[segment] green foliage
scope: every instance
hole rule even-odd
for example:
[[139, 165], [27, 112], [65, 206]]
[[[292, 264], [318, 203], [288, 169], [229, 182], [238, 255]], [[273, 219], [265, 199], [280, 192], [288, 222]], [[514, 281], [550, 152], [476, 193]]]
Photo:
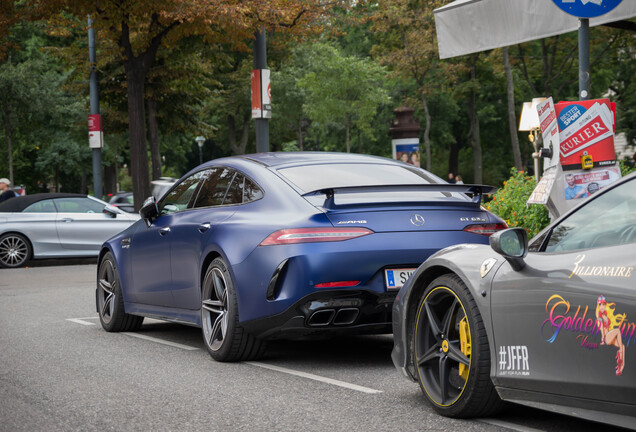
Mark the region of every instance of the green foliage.
[[526, 205], [526, 202], [536, 185], [534, 177], [528, 176], [522, 172], [518, 172], [513, 168], [511, 171], [511, 176], [508, 180], [504, 182], [504, 187], [499, 190], [494, 196], [492, 200], [484, 205], [486, 209], [496, 214], [500, 217], [505, 220], [509, 227], [524, 227], [528, 233], [530, 239], [548, 225], [550, 221], [547, 209], [542, 205]]
[[625, 176], [633, 172], [636, 172], [636, 164], [633, 162], [629, 162], [624, 160], [620, 160], [619, 163], [622, 176]]
[[291, 152], [298, 151], [300, 150], [296, 141], [289, 141], [291, 142], [283, 143], [282, 146], [282, 151], [287, 152]]
[[350, 152], [350, 132], [352, 127], [367, 137], [373, 139], [373, 129], [371, 124], [380, 106], [389, 102], [388, 92], [383, 85], [386, 78], [386, 69], [375, 62], [369, 59], [343, 55], [339, 49], [331, 45], [325, 44], [315, 44], [313, 49], [311, 71], [298, 81], [299, 86], [307, 91], [305, 109], [312, 120], [323, 127], [332, 127], [332, 122], [345, 128], [345, 136], [346, 150]]

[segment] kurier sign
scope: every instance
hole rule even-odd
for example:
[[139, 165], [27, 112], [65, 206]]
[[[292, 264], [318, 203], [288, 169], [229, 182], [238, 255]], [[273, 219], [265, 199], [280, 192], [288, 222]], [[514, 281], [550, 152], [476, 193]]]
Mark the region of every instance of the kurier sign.
[[581, 18], [594, 18], [605, 14], [611, 11], [619, 5], [622, 0], [553, 0], [556, 6], [568, 14]]
[[614, 130], [615, 104], [610, 103], [609, 99], [592, 100], [571, 102], [560, 102], [555, 105], [559, 131], [560, 163], [565, 171], [582, 168], [582, 157], [591, 157], [593, 167], [602, 167], [616, 164], [614, 141]]

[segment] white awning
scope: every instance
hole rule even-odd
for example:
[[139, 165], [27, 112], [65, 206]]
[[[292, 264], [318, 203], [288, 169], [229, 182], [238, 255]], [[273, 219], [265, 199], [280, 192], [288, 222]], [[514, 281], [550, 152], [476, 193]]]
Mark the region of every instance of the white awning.
[[[562, 11], [550, 0], [457, 0], [434, 11], [440, 58], [449, 58], [544, 38], [578, 30], [579, 19]], [[590, 26], [596, 26], [607, 23], [630, 19], [636, 17], [636, 0], [623, 0], [614, 10], [602, 16], [590, 19]]]

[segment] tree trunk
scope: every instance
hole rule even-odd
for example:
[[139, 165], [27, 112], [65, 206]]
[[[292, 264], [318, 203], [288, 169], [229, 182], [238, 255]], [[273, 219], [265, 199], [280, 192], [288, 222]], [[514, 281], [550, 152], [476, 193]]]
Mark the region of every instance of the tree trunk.
[[[470, 126], [469, 137], [471, 145], [473, 149], [474, 159], [474, 183], [479, 184], [483, 183], [482, 166], [482, 152], [480, 138], [479, 121], [476, 108], [476, 102], [477, 96], [473, 88], [471, 90], [468, 98], [468, 102], [467, 106]], [[470, 64], [470, 80], [476, 80], [476, 68], [477, 56], [472, 56]]]
[[246, 147], [248, 142], [249, 134], [249, 117], [246, 117], [243, 121], [241, 136], [240, 140], [237, 144], [236, 133], [236, 128], [235, 119], [233, 115], [229, 114], [227, 119], [228, 123], [228, 133], [230, 148], [233, 155], [245, 154]]
[[523, 171], [523, 166], [520, 151], [517, 130], [517, 123], [515, 110], [514, 87], [513, 77], [509, 59], [508, 47], [504, 47], [503, 52], [505, 71], [507, 83], [508, 118], [510, 135], [515, 165], [517, 171]]
[[422, 90], [421, 96], [424, 110], [425, 118], [425, 126], [424, 130], [423, 137], [425, 148], [426, 165], [425, 166], [426, 170], [431, 171], [431, 154], [430, 137], [431, 119], [426, 96]]
[[161, 26], [158, 13], [153, 13], [151, 17], [150, 28], [158, 30], [149, 42], [145, 51], [136, 53], [133, 49], [131, 42], [130, 30], [128, 22], [129, 17], [125, 14], [121, 22], [121, 33], [117, 43], [122, 50], [123, 60], [126, 78], [128, 102], [130, 149], [130, 170], [132, 179], [135, 211], [138, 211], [146, 197], [150, 196], [150, 185], [145, 121], [146, 122], [144, 104], [145, 100], [144, 87], [146, 76], [154, 61], [163, 39], [173, 28], [179, 25], [178, 21], [173, 22], [166, 26]]
[[9, 175], [9, 179], [12, 185], [14, 184], [13, 165], [12, 146], [13, 148], [13, 127], [9, 118], [10, 113], [5, 110], [3, 110], [4, 129], [7, 137], [8, 147]]
[[85, 167], [82, 167], [81, 182], [80, 188], [80, 192], [83, 194], [88, 194], [87, 185], [87, 171]]
[[346, 115], [345, 120], [346, 140], [346, 152], [350, 154], [350, 119], [349, 115]]
[[[449, 173], [453, 173], [455, 176], [458, 172], [459, 164], [459, 152], [463, 145], [463, 139], [460, 127], [453, 127], [455, 140], [451, 143], [449, 151]], [[447, 180], [447, 178], [444, 179]]]
[[160, 147], [159, 136], [159, 130], [157, 116], [157, 101], [151, 97], [147, 99], [148, 119], [148, 138], [150, 149], [152, 165], [152, 179], [156, 180], [160, 178], [162, 173], [162, 167]]
[[303, 146], [303, 139], [302, 124], [302, 120], [300, 120], [298, 124], [297, 132], [298, 138], [298, 146], [300, 151], [304, 151]]
[[127, 81], [129, 123], [131, 174], [133, 186], [133, 191], [135, 211], [139, 210], [145, 198], [150, 196], [149, 171], [146, 138], [144, 96], [144, 87], [145, 73], [140, 72], [134, 64], [135, 62], [129, 60], [125, 62]]

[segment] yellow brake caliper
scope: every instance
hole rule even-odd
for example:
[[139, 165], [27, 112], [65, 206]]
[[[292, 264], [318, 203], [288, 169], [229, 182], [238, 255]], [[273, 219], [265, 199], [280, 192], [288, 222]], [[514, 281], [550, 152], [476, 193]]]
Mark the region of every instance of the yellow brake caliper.
[[[466, 316], [460, 321], [459, 325], [460, 347], [461, 351], [466, 357], [470, 359], [471, 355], [472, 347], [470, 336], [470, 332], [468, 322]], [[459, 374], [464, 380], [468, 379], [469, 370], [469, 366], [462, 363], [459, 363]]]

